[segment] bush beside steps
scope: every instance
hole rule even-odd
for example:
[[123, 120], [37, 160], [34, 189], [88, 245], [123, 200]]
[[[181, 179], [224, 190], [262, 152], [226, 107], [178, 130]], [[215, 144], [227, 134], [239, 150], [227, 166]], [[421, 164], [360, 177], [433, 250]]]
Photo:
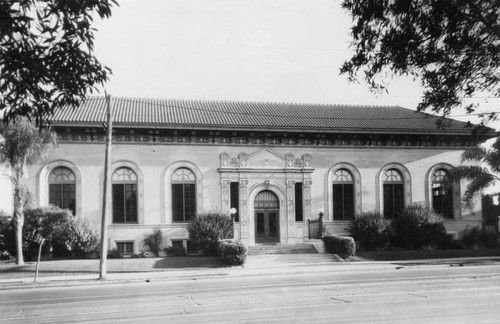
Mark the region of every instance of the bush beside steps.
[[345, 259], [351, 256], [354, 256], [356, 251], [356, 245], [354, 240], [352, 237], [332, 236], [324, 236], [323, 240], [325, 244], [325, 249], [327, 253], [336, 254], [343, 259]]
[[247, 247], [242, 243], [233, 239], [225, 239], [219, 241], [219, 254], [227, 265], [242, 265], [245, 263], [248, 251]]

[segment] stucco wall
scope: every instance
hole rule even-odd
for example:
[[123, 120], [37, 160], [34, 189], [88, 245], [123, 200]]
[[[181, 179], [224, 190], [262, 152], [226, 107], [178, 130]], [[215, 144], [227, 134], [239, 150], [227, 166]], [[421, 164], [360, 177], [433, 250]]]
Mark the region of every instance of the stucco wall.
[[[139, 170], [139, 225], [110, 225], [110, 240], [122, 240], [133, 239], [140, 242], [141, 237], [156, 228], [161, 228], [167, 240], [187, 235], [181, 226], [170, 223], [169, 197], [165, 197], [165, 175], [169, 167], [178, 162], [191, 163], [200, 170], [202, 187], [198, 210], [221, 210], [221, 175], [219, 171], [221, 153], [228, 153], [231, 157], [243, 152], [249, 155], [263, 149], [264, 147], [225, 145], [168, 145], [125, 144], [112, 146], [112, 167], [129, 163]], [[337, 229], [331, 215], [331, 206], [327, 203], [328, 195], [328, 174], [334, 165], [341, 162], [351, 163], [359, 172], [361, 181], [361, 211], [368, 211], [380, 208], [381, 201], [378, 177], [381, 169], [389, 163], [398, 163], [408, 170], [411, 179], [409, 185], [411, 189], [410, 201], [414, 203], [428, 203], [427, 179], [430, 168], [439, 163], [459, 164], [460, 150], [406, 148], [331, 148], [303, 146], [267, 146], [265, 148], [281, 156], [291, 152], [297, 158], [307, 153], [312, 156], [312, 160], [311, 213], [313, 219], [322, 210], [325, 214], [325, 221], [331, 222], [328, 227], [341, 233], [346, 224], [339, 221]], [[72, 163], [81, 175], [81, 202], [80, 214], [99, 226], [101, 215], [104, 154], [104, 144], [85, 143], [75, 144], [61, 143], [57, 148], [52, 150], [45, 161], [29, 170], [30, 177], [26, 179], [31, 191], [36, 192], [41, 205], [48, 204], [46, 175], [48, 171], [48, 165], [57, 165], [58, 160]], [[457, 221], [445, 222], [451, 231], [460, 231], [468, 225], [479, 225], [481, 220], [480, 204], [478, 203], [473, 211], [462, 208], [461, 215]], [[140, 250], [140, 244], [136, 244], [136, 250]]]

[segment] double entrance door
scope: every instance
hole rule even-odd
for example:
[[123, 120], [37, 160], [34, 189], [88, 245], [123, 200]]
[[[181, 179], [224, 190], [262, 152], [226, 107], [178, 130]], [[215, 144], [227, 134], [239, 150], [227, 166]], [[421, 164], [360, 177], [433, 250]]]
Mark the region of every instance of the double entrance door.
[[279, 243], [279, 210], [262, 209], [264, 210], [255, 210], [255, 243]]

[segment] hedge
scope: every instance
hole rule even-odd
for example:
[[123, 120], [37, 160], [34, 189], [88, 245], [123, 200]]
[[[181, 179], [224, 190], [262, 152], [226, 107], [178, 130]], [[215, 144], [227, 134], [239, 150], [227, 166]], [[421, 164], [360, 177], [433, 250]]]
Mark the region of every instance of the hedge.
[[323, 238], [325, 245], [325, 249], [327, 253], [331, 253], [339, 255], [340, 257], [344, 259], [355, 255], [356, 249], [356, 245], [354, 239], [350, 237], [330, 236], [326, 236]]

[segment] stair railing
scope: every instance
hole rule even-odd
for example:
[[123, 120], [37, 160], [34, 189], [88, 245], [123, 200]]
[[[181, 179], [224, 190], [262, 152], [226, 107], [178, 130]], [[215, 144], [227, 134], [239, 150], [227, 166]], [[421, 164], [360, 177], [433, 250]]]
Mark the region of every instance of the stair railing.
[[318, 219], [314, 220], [312, 220], [308, 219], [308, 227], [309, 239], [314, 238], [314, 239], [318, 239], [322, 238], [323, 234], [323, 215], [325, 215], [321, 212], [320, 211]]

